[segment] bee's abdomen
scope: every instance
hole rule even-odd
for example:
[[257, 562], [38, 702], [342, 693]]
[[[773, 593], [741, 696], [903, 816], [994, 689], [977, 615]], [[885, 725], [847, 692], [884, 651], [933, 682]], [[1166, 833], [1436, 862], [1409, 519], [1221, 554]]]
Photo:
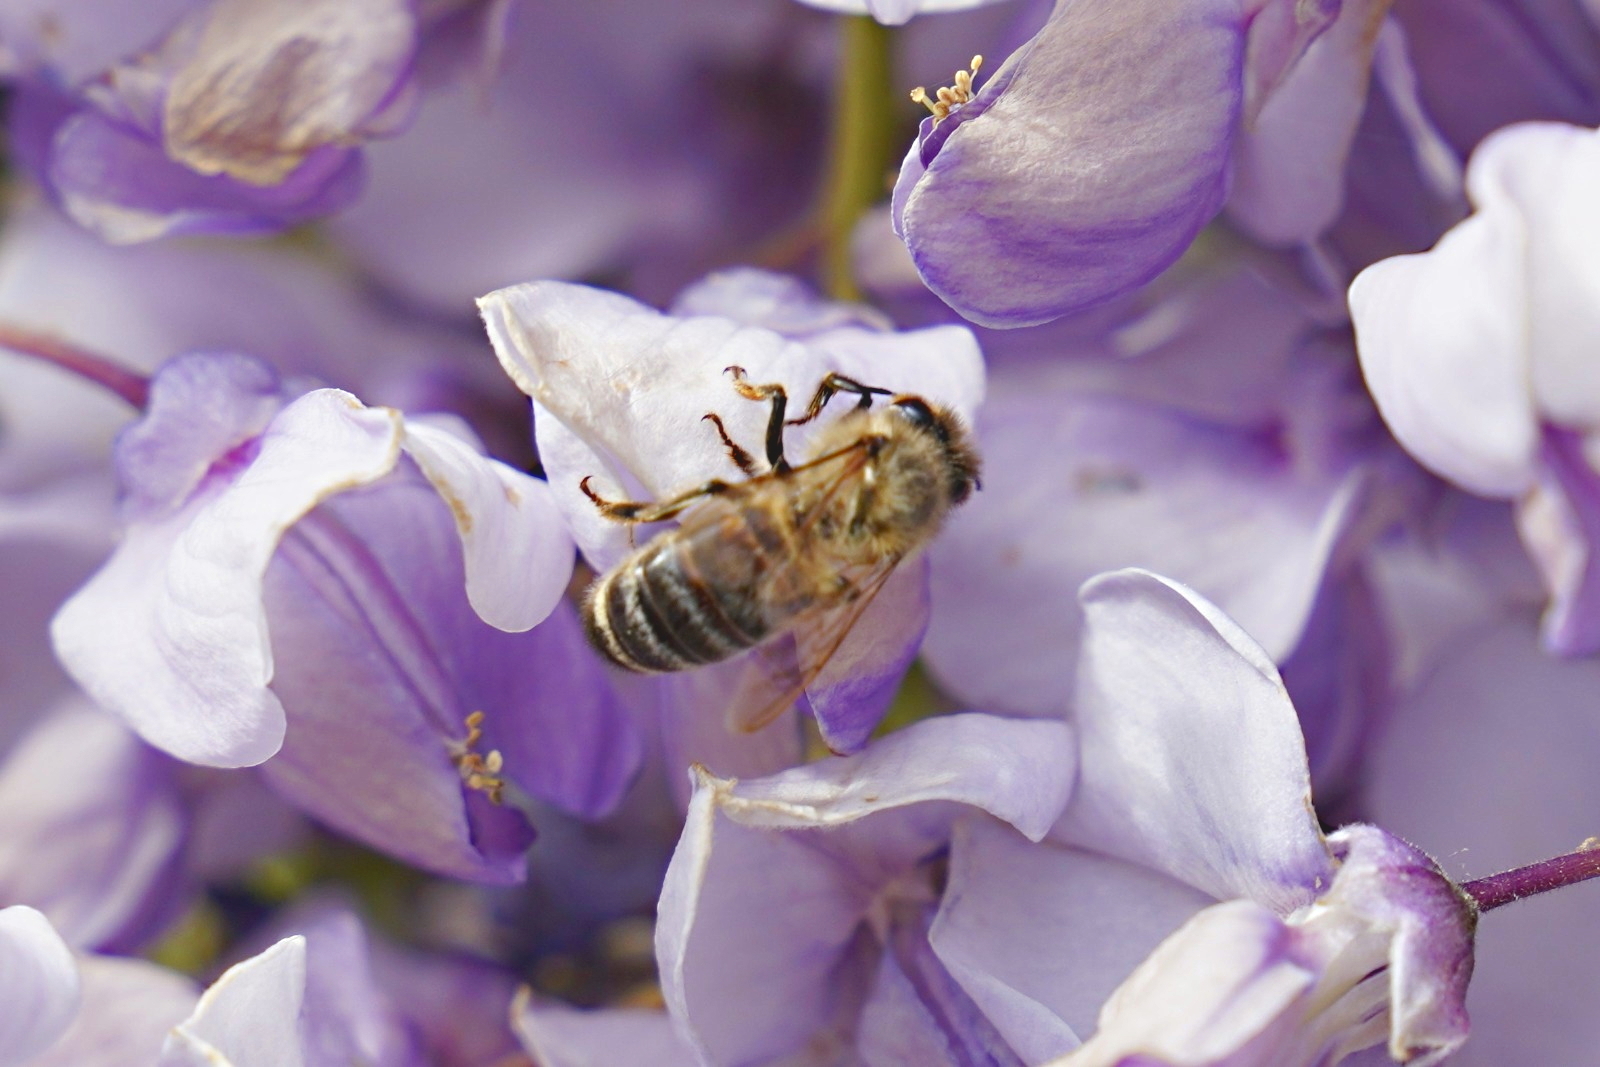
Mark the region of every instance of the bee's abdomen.
[[[725, 659], [762, 641], [770, 631], [755, 594], [756, 560], [727, 550], [733, 547], [665, 538], [596, 581], [584, 603], [585, 623], [591, 643], [615, 665], [638, 672], [678, 671]], [[708, 548], [718, 554], [714, 560], [701, 560]], [[718, 573], [706, 574], [708, 562]]]

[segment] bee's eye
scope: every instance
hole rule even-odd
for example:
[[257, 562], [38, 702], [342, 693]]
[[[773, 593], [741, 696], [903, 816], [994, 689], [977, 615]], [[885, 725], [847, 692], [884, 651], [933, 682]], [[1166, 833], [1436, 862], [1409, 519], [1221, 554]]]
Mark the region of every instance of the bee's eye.
[[921, 428], [926, 429], [932, 428], [935, 422], [933, 413], [924, 401], [916, 397], [903, 397], [893, 402], [893, 406], [904, 418]]

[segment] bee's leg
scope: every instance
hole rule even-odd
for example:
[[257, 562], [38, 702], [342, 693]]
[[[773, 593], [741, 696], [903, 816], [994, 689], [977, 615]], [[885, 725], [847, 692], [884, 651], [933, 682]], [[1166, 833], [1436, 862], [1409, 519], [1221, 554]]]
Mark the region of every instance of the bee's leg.
[[790, 420], [789, 425], [798, 425], [806, 423], [817, 417], [832, 397], [840, 392], [856, 394], [859, 398], [857, 406], [860, 410], [869, 408], [875, 395], [893, 395], [891, 390], [868, 386], [835, 372], [830, 372], [822, 381], [803, 415], [796, 419]]
[[755, 385], [748, 382], [743, 367], [731, 366], [725, 369], [733, 378], [735, 389], [745, 398], [758, 401], [770, 400], [772, 405], [767, 428], [765, 443], [766, 458], [772, 470], [779, 473], [787, 472], [791, 468], [784, 455], [783, 437], [784, 421], [787, 403], [787, 394], [784, 386], [777, 383]]
[[588, 486], [593, 476], [586, 476], [580, 482], [579, 488], [606, 518], [625, 523], [649, 523], [672, 518], [703, 497], [721, 494], [732, 488], [729, 483], [715, 479], [667, 500], [654, 502], [620, 501], [606, 501]]
[[747, 477], [753, 477], [757, 475], [754, 459], [748, 452], [731, 439], [720, 417], [714, 413], [709, 413], [703, 416], [703, 421], [709, 421], [713, 423], [731, 459]]

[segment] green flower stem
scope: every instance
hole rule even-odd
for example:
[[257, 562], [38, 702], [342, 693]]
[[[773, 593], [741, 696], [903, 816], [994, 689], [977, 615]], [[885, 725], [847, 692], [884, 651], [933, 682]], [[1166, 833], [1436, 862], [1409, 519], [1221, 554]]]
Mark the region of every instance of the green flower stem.
[[851, 235], [862, 213], [885, 197], [888, 176], [899, 147], [896, 142], [898, 126], [896, 105], [900, 98], [893, 85], [892, 31], [867, 17], [840, 18], [840, 44], [827, 168], [825, 173], [821, 217], [823, 235], [821, 268], [824, 287], [831, 297], [854, 301], [862, 296], [852, 273]]

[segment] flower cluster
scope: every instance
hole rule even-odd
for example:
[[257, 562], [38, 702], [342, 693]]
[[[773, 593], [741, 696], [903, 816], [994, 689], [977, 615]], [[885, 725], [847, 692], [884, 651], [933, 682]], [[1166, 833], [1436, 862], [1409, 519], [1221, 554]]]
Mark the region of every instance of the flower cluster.
[[0, 221], [0, 1039], [0, 1067], [634, 1067], [1290, 1067], [1593, 1062], [1600, 939], [1577, 883], [1600, 875], [1595, 693], [1600, 667], [1600, 9], [1578, 0], [704, 0], [537, 4], [510, 0], [0, 0], [8, 194]]

